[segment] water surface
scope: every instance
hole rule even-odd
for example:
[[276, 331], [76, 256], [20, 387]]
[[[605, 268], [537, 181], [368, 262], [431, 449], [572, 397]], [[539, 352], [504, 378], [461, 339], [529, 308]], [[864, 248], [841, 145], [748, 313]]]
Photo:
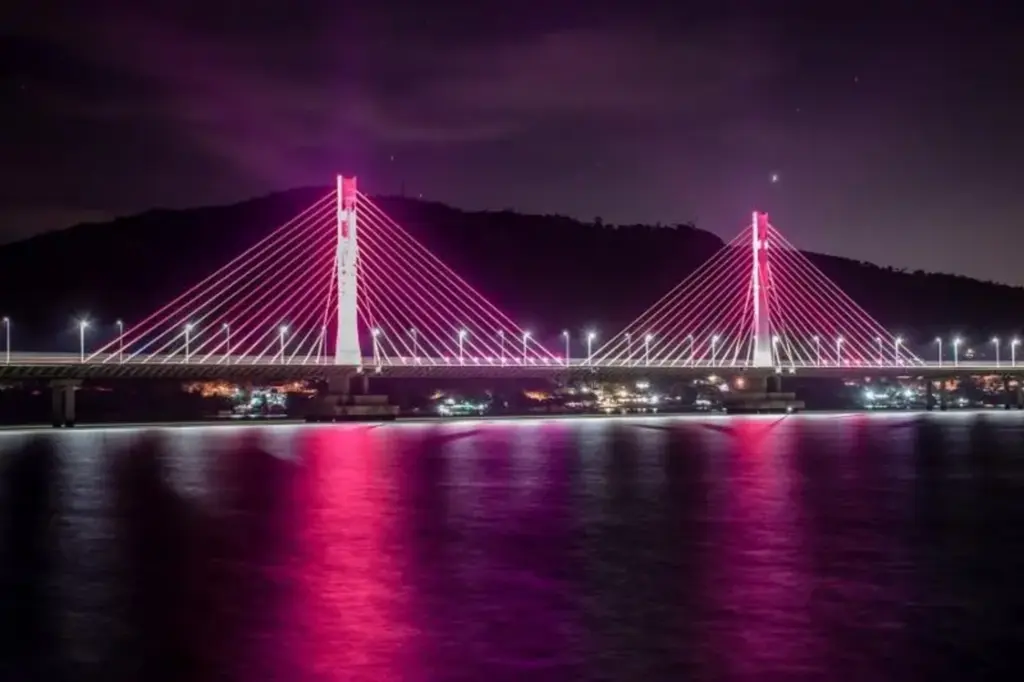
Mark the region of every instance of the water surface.
[[342, 680], [382, 682], [632, 680], [945, 680], [1020, 679], [1024, 577], [1024, 414], [971, 414], [518, 420], [368, 425], [122, 429], [0, 434], [0, 680]]

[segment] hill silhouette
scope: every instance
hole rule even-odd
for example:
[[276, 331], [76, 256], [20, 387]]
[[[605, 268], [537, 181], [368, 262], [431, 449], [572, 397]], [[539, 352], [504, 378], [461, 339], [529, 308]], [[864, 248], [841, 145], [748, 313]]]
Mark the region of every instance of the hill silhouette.
[[[526, 215], [508, 211], [467, 212], [438, 203], [395, 197], [380, 197], [377, 204], [489, 298], [523, 325], [549, 334], [592, 326], [609, 332], [622, 327], [723, 245], [721, 239], [692, 225], [607, 225], [596, 219], [589, 223], [558, 215]], [[327, 188], [305, 188], [270, 195], [232, 205], [181, 210], [155, 210], [105, 223], [83, 224], [0, 247], [0, 313], [17, 321], [17, 346], [45, 350], [74, 344], [73, 319], [83, 314], [111, 326], [117, 317], [132, 323], [213, 271], [327, 192]], [[1018, 333], [1024, 316], [1024, 290], [952, 275], [909, 272], [822, 254], [807, 254], [814, 263], [878, 320], [895, 332], [923, 340], [956, 333], [980, 339], [989, 335]]]

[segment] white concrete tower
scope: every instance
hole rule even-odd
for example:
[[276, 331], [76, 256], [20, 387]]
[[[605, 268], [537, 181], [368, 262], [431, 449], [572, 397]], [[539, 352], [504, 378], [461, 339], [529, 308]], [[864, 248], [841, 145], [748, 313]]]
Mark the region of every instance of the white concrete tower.
[[769, 246], [768, 233], [768, 214], [755, 211], [752, 215], [752, 247], [753, 263], [752, 267], [753, 323], [753, 367], [774, 367], [774, 362], [768, 291], [768, 251]]
[[339, 175], [337, 179], [337, 281], [338, 301], [335, 364], [349, 366], [361, 366], [362, 356], [359, 341], [358, 318], [358, 268], [359, 252], [357, 236], [357, 183], [355, 177], [345, 178]]

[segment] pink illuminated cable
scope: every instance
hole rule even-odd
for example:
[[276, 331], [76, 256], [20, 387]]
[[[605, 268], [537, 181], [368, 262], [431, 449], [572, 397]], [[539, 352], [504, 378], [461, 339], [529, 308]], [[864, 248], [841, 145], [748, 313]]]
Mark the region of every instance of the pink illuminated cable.
[[[427, 310], [459, 310], [458, 319], [450, 319], [451, 335], [457, 335], [458, 329], [467, 328], [470, 332], [463, 347], [473, 352], [493, 353], [496, 331], [504, 330], [511, 335], [519, 336], [520, 330], [512, 325], [505, 323], [495, 329], [495, 324], [488, 325], [488, 320], [484, 319], [481, 312], [468, 307], [458, 296], [459, 292], [441, 289], [423, 269], [422, 264], [407, 252], [394, 254], [398, 250], [390, 248], [391, 242], [386, 245], [378, 245], [375, 240], [380, 238], [379, 234], [363, 232], [370, 245], [370, 258], [389, 271], [390, 284], [394, 288], [402, 287], [406, 280], [414, 280], [414, 286], [405, 288], [407, 295], [398, 299], [414, 300], [424, 305], [420, 312], [421, 317], [431, 314]], [[432, 315], [434, 327], [432, 331], [436, 337], [441, 333], [436, 328], [440, 324], [436, 317]], [[403, 255], [407, 256], [403, 261], [396, 261]], [[424, 320], [424, 328], [431, 328]]]
[[[467, 295], [468, 301], [482, 310], [491, 319], [497, 327], [516, 332], [521, 338], [527, 331], [513, 322], [509, 317], [449, 268], [445, 263], [435, 256], [418, 241], [406, 232], [380, 209], [365, 195], [360, 194], [360, 206], [368, 210], [361, 212], [361, 216], [375, 218], [379, 226], [390, 227], [396, 237], [395, 245], [406, 249], [406, 254], [415, 254], [431, 265], [427, 272], [435, 275], [438, 281], [446, 280], [458, 290], [463, 290]], [[531, 336], [526, 344], [538, 354], [548, 358], [556, 357]]]
[[[220, 331], [224, 322], [230, 325], [236, 341], [249, 321], [249, 317], [241, 317], [241, 323], [235, 313], [242, 307], [251, 315], [252, 309], [265, 303], [264, 289], [273, 289], [273, 275], [290, 264], [301, 262], [309, 248], [309, 240], [301, 239], [292, 243], [285, 253], [277, 253], [274, 261], [258, 268], [263, 278], [255, 287], [249, 288], [246, 281], [235, 281], [231, 287], [213, 293], [209, 300], [198, 303], [173, 321], [168, 327], [151, 339], [132, 355], [138, 355], [165, 336], [172, 335], [163, 345], [158, 347], [151, 355], [165, 353], [182, 335], [184, 324], [192, 324], [197, 331], [193, 338], [197, 342], [194, 350], [196, 355], [202, 355], [211, 341], [217, 344], [226, 343], [226, 338], [221, 338]], [[210, 315], [222, 311], [212, 321]], [[203, 361], [209, 360], [209, 353]], [[178, 354], [176, 349], [171, 355]]]
[[[258, 302], [256, 309], [242, 315], [252, 315], [248, 324], [243, 327], [246, 331], [234, 341], [235, 347], [241, 350], [237, 363], [246, 357], [253, 356], [256, 349], [263, 345], [261, 341], [265, 336], [278, 334], [280, 326], [287, 323], [286, 316], [290, 313], [307, 305], [311, 299], [315, 302], [319, 302], [318, 296], [323, 295], [323, 291], [316, 291], [302, 278], [297, 278], [289, 284], [278, 288], [274, 293]], [[310, 271], [323, 274], [333, 262], [333, 255], [319, 248], [315, 253], [319, 253], [319, 261], [314, 261]]]
[[220, 286], [225, 278], [229, 277], [243, 264], [264, 254], [273, 246], [297, 230], [301, 229], [308, 219], [320, 209], [324, 203], [332, 199], [333, 192], [313, 203], [296, 216], [271, 232], [262, 239], [217, 270], [142, 320], [132, 325], [125, 334], [103, 346], [91, 355], [88, 361], [93, 361], [103, 355], [114, 352], [115, 357], [122, 343], [126, 346], [131, 346], [134, 339], [144, 335], [151, 329], [155, 321], [162, 319], [174, 306], [187, 302], [189, 298], [199, 292]]
[[[233, 280], [228, 285], [208, 293], [208, 299], [190, 300], [188, 308], [180, 307], [160, 320], [150, 323], [145, 331], [138, 331], [132, 340], [135, 349], [126, 357], [134, 358], [148, 351], [150, 358], [164, 350], [182, 333], [184, 325], [196, 321], [189, 314], [199, 312], [220, 301], [229, 300], [238, 294], [244, 285], [239, 285], [239, 280]], [[301, 238], [308, 233], [312, 223], [307, 222], [302, 225], [303, 229], [290, 231], [287, 239], [276, 241], [275, 245], [292, 245], [292, 251]], [[263, 261], [251, 261], [235, 268], [234, 275], [239, 272], [246, 273], [259, 266]], [[169, 340], [161, 346], [159, 342], [169, 336]], [[158, 347], [155, 351], [150, 350], [154, 345]]]
[[733, 290], [741, 281], [736, 276], [736, 266], [745, 259], [744, 252], [736, 250], [732, 252], [728, 258], [720, 260], [701, 280], [699, 289], [688, 293], [685, 298], [681, 298], [676, 306], [656, 313], [647, 320], [645, 326], [655, 337], [657, 349], [656, 357], [661, 358], [666, 355], [670, 357], [687, 343], [687, 338], [697, 330], [705, 328], [708, 323], [706, 316], [709, 304], [730, 297]]
[[[635, 321], [616, 337], [622, 340], [613, 344], [609, 351], [617, 349], [625, 343], [627, 356], [631, 354], [629, 347], [632, 337], [638, 335], [642, 339], [650, 332], [654, 337], [654, 356], [661, 358], [670, 344], [680, 336], [679, 332], [690, 333], [687, 327], [696, 325], [694, 314], [702, 313], [701, 306], [721, 293], [722, 289], [733, 284], [735, 264], [744, 257], [741, 252], [735, 251], [728, 254], [727, 258], [717, 259], [711, 268], [707, 269], [700, 281], [693, 280], [698, 288], [687, 288], [678, 292], [677, 296], [667, 299], [668, 305], [663, 304], [646, 316], [646, 320], [637, 325]], [[609, 357], [610, 353], [602, 353], [601, 358], [614, 363], [621, 359], [623, 350], [616, 355]]]
[[[320, 312], [322, 305], [322, 301], [329, 291], [327, 279], [333, 271], [334, 257], [327, 257], [321, 261], [319, 269], [310, 269], [313, 274], [312, 281], [302, 278], [291, 298], [280, 304], [274, 313], [283, 321], [259, 338], [271, 338], [264, 344], [253, 343], [254, 350], [262, 344], [263, 348], [254, 354], [259, 359], [280, 355], [283, 362], [289, 336], [296, 336], [295, 330], [307, 329]], [[281, 325], [288, 327], [285, 336], [284, 352], [281, 349]]]
[[[856, 304], [850, 304], [850, 299], [820, 272], [815, 272], [810, 264], [794, 257], [793, 249], [786, 249], [787, 264], [796, 271], [805, 282], [807, 288], [814, 287], [816, 292], [814, 300], [818, 307], [830, 306], [839, 310], [845, 319], [848, 336], [855, 340], [856, 350], [866, 364], [878, 364], [879, 353], [871, 351], [877, 347], [876, 339], [881, 338], [881, 360], [884, 365], [887, 356], [892, 356], [892, 362], [896, 363], [895, 338]], [[904, 360], [913, 361], [914, 355], [908, 351]]]
[[[399, 311], [406, 331], [417, 330], [421, 349], [433, 350], [437, 358], [445, 353], [436, 354], [437, 349], [447, 347], [450, 352], [457, 353], [453, 344], [457, 330], [468, 323], [464, 320], [457, 321], [438, 318], [437, 310], [451, 310], [453, 306], [438, 299], [436, 292], [425, 286], [408, 288], [402, 295], [389, 297], [394, 300], [391, 306]], [[403, 263], [395, 262], [385, 246], [378, 246], [374, 241], [377, 237], [363, 237], [367, 244], [366, 257], [361, 263], [368, 287], [379, 287], [380, 291], [396, 291], [405, 285], [404, 279], [409, 277], [408, 271], [395, 270], [403, 267]], [[450, 326], [451, 330], [445, 330], [444, 326]]]
[[[775, 235], [776, 239], [786, 246], [803, 271], [805, 277], [817, 283], [819, 287], [829, 292], [833, 298], [851, 312], [863, 325], [867, 329], [872, 331], [877, 336], [882, 337], [884, 341], [888, 341], [891, 348], [896, 338], [832, 281], [801, 252], [773, 228], [769, 226]], [[923, 362], [917, 356], [905, 349], [899, 353], [899, 360], [910, 361], [915, 364]]]
[[[402, 262], [394, 264], [396, 269], [401, 271], [401, 279], [412, 279], [411, 275], [415, 271], [417, 283], [424, 289], [428, 289], [435, 299], [434, 304], [437, 310], [457, 308], [464, 319], [457, 321], [458, 325], [453, 329], [452, 334], [462, 327], [473, 327], [471, 336], [467, 338], [468, 344], [472, 349], [480, 345], [478, 339], [494, 336], [494, 325], [488, 325], [487, 320], [481, 318], [479, 307], [475, 310], [458, 300], [458, 292], [451, 289], [449, 283], [441, 282], [432, 277], [432, 270], [423, 267], [422, 259], [418, 262], [415, 254], [398, 252], [398, 257], [405, 256]], [[492, 317], [492, 320], [502, 324], [498, 328], [518, 336], [520, 332], [514, 327]], [[379, 250], [384, 255], [397, 250], [384, 247]], [[449, 305], [436, 305], [442, 301]], [[393, 246], [393, 242], [389, 241], [387, 246]]]
[[[733, 239], [724, 245], [710, 258], [683, 279], [618, 333], [606, 341], [595, 353], [595, 357], [607, 358], [622, 345], [626, 343], [626, 335], [635, 333], [635, 330], [649, 328], [651, 317], [661, 316], [664, 310], [674, 308], [679, 300], [686, 296], [691, 287], [695, 284], [699, 287], [702, 280], [708, 273], [716, 270], [721, 259], [734, 256], [734, 248], [750, 228], [748, 227]], [[622, 353], [618, 353], [613, 357], [619, 357]]]

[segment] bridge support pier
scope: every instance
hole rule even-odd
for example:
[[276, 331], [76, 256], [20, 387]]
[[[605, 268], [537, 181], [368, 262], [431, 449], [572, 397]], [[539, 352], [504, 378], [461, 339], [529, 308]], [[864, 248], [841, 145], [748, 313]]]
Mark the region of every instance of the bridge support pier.
[[75, 392], [81, 384], [81, 380], [71, 379], [51, 380], [52, 399], [51, 422], [53, 427], [57, 428], [64, 427], [74, 427], [76, 419], [75, 406]]

